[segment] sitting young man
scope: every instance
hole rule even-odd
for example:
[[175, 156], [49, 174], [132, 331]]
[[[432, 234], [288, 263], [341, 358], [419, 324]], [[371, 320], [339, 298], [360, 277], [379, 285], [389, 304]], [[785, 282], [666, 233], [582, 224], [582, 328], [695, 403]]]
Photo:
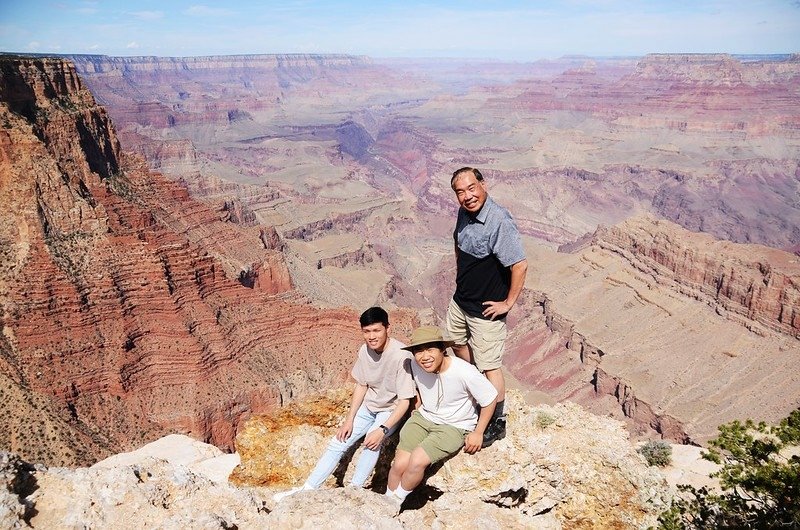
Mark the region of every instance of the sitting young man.
[[388, 336], [389, 322], [387, 311], [379, 307], [372, 307], [361, 315], [360, 322], [365, 344], [361, 346], [351, 374], [356, 383], [354, 389], [348, 414], [338, 432], [330, 441], [326, 450], [303, 486], [274, 495], [274, 499], [278, 500], [302, 490], [317, 489], [334, 471], [345, 452], [364, 435], [363, 450], [358, 460], [352, 480], [352, 487], [362, 487], [376, 465], [384, 440], [398, 428], [410, 405], [410, 401], [416, 395], [410, 369], [412, 362], [402, 343]]
[[417, 408], [401, 430], [399, 443], [389, 476], [386, 495], [401, 504], [413, 489], [421, 483], [426, 467], [458, 452], [463, 445], [465, 453], [473, 454], [481, 449], [485, 430], [493, 414], [498, 393], [492, 384], [471, 364], [458, 357], [446, 355], [445, 349], [453, 343], [444, 340], [439, 329], [434, 327], [420, 327], [413, 332], [411, 344], [405, 348], [413, 353], [412, 371], [418, 392]]

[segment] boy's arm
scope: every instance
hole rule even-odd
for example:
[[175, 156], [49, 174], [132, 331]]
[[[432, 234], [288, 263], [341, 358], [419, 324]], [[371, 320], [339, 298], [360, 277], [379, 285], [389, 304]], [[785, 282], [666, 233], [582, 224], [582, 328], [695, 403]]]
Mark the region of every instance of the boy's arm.
[[[382, 425], [390, 430], [393, 427], [400, 422], [403, 416], [409, 408], [411, 398], [406, 399], [398, 399], [394, 410], [390, 416], [385, 421]], [[379, 448], [386, 437], [382, 429], [375, 429], [366, 435], [363, 443], [367, 448], [375, 450]]]
[[496, 397], [489, 405], [481, 407], [477, 425], [476, 426], [475, 430], [468, 434], [465, 439], [464, 451], [469, 454], [473, 454], [479, 451], [482, 447], [483, 435], [490, 421], [496, 405]]
[[352, 433], [353, 422], [358, 410], [360, 407], [369, 387], [356, 383], [354, 388], [349, 411], [345, 420], [336, 435], [336, 439], [342, 442], [346, 441]]

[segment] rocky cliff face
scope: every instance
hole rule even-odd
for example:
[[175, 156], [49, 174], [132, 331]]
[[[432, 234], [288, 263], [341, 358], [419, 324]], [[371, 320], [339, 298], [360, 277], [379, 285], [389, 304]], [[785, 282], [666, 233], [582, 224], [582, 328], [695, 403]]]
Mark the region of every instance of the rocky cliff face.
[[701, 443], [716, 435], [716, 426], [742, 417], [775, 422], [800, 405], [800, 387], [792, 367], [800, 360], [796, 322], [800, 263], [796, 255], [756, 245], [744, 245], [716, 240], [705, 234], [689, 232], [667, 221], [643, 217], [598, 230], [588, 245], [570, 254], [536, 251], [528, 257], [532, 267], [523, 306], [528, 313], [514, 323], [507, 360], [509, 369], [520, 379], [558, 399], [576, 400], [597, 412], [614, 411], [640, 433], [659, 433], [662, 437], [681, 443]]
[[[82, 464], [169, 432], [182, 432], [230, 449], [240, 420], [254, 411], [267, 411], [308, 388], [341, 380], [359, 342], [355, 314], [348, 310], [318, 310], [303, 304], [293, 292], [291, 279], [276, 242], [258, 228], [234, 223], [229, 210], [191, 200], [183, 187], [147, 170], [142, 160], [121, 151], [107, 116], [82, 85], [71, 64], [60, 59], [3, 59], [0, 63], [0, 121], [0, 198], [5, 208], [0, 216], [0, 325], [0, 377], [3, 382], [3, 425], [0, 444], [38, 462]], [[238, 280], [242, 271], [251, 271], [249, 287]]]
[[686, 295], [708, 303], [719, 313], [739, 322], [756, 332], [762, 326], [800, 338], [800, 258], [793, 254], [759, 245], [740, 245], [715, 239], [706, 234], [688, 232], [668, 221], [650, 219], [629, 221], [619, 226], [599, 229], [595, 235], [595, 244], [622, 256], [640, 271]]

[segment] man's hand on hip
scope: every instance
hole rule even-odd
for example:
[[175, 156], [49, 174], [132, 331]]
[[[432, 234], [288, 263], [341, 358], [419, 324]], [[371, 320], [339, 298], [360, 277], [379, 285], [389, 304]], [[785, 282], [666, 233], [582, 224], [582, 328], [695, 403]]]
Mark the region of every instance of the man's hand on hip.
[[487, 301], [482, 304], [485, 308], [482, 313], [484, 317], [494, 320], [497, 317], [509, 312], [512, 306], [505, 301]]

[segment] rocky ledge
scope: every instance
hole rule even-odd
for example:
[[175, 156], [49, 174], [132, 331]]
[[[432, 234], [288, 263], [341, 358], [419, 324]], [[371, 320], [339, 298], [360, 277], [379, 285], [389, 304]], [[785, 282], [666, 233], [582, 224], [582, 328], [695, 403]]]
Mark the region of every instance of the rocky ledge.
[[474, 456], [461, 453], [444, 463], [407, 501], [400, 513], [384, 498], [386, 468], [394, 451], [389, 444], [368, 489], [359, 490], [334, 486], [342, 473], [319, 491], [302, 492], [276, 503], [271, 494], [302, 482], [347, 408], [347, 393], [338, 392], [290, 405], [277, 415], [252, 418], [237, 437], [242, 462], [228, 482], [207, 470], [219, 455], [205, 454], [202, 463], [173, 450], [168, 456], [123, 457], [81, 469], [34, 467], [7, 453], [0, 464], [0, 478], [4, 482], [0, 499], [0, 522], [6, 527], [78, 527], [307, 528], [454, 528], [458, 527], [559, 528], [647, 528], [655, 523], [657, 515], [668, 505], [671, 493], [664, 478], [655, 468], [648, 467], [629, 440], [621, 422], [593, 415], [574, 404], [532, 407], [525, 404], [518, 392], [509, 393], [509, 436]]

